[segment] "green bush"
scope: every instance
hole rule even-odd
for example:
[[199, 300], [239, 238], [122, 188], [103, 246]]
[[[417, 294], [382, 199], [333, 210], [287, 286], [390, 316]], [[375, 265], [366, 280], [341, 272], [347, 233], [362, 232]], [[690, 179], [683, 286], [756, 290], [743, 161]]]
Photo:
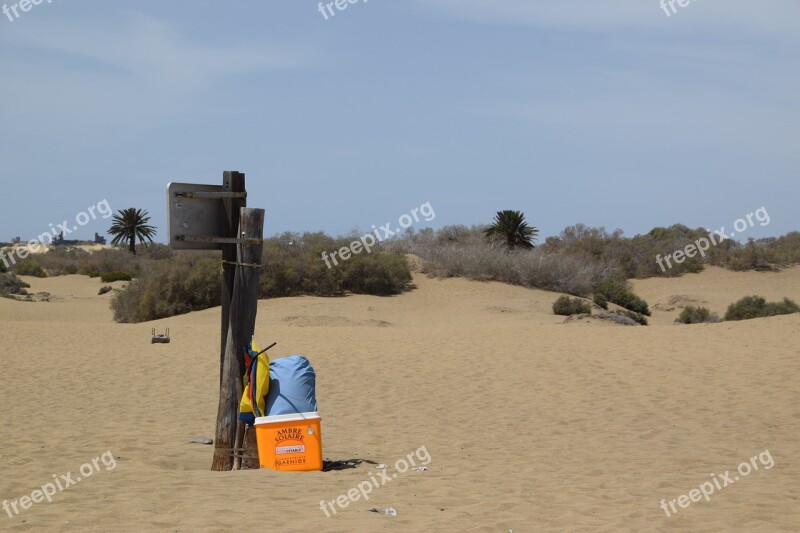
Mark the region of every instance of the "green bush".
[[613, 278], [605, 278], [594, 286], [594, 294], [603, 296], [610, 302], [629, 310], [643, 315], [650, 316], [650, 311], [646, 302], [631, 291], [627, 282], [618, 280]]
[[594, 294], [593, 299], [594, 303], [601, 308], [605, 310], [609, 309], [608, 308], [608, 301], [607, 297], [603, 294]]
[[55, 246], [45, 253], [36, 255], [36, 261], [51, 276], [57, 276], [69, 274], [80, 274], [98, 276], [103, 272], [111, 272], [120, 271], [130, 273], [133, 277], [137, 277], [145, 267], [157, 260], [168, 258], [173, 252], [164, 245], [153, 245], [141, 249], [137, 255], [130, 254], [126, 249], [118, 248], [111, 248], [89, 251], [73, 246]]
[[682, 311], [676, 321], [676, 322], [684, 324], [712, 323], [719, 322], [719, 318], [716, 313], [711, 313], [707, 308], [703, 307], [687, 306]]
[[134, 280], [125, 288], [114, 295], [111, 304], [115, 320], [119, 322], [140, 322], [169, 317], [220, 305], [221, 295], [221, 262], [219, 258], [200, 254], [187, 254], [174, 259], [169, 259], [155, 262], [141, 277]]
[[320, 233], [286, 233], [264, 241], [263, 268], [260, 279], [260, 297], [277, 297], [301, 295], [334, 296], [347, 292], [378, 295], [398, 294], [406, 290], [411, 279], [411, 272], [405, 259], [401, 254], [388, 252], [378, 245], [369, 254], [362, 250], [360, 254], [352, 254], [348, 260], [332, 259], [329, 254], [351, 244], [358, 236], [354, 234], [346, 237], [334, 238]]
[[342, 265], [343, 270], [342, 279], [342, 288], [352, 293], [378, 295], [383, 296], [401, 293], [411, 281], [412, 277], [407, 263], [404, 257], [398, 254], [382, 252], [375, 252], [368, 255], [362, 255], [354, 256]]
[[86, 274], [91, 278], [95, 278], [100, 277], [101, 273], [102, 272], [96, 271], [91, 271]]
[[7, 268], [1, 258], [0, 261], [0, 274], [5, 273], [7, 272]]
[[14, 270], [17, 275], [34, 276], [32, 277], [43, 278], [47, 277], [47, 274], [38, 263], [33, 261], [27, 260], [17, 264]]
[[111, 286], [104, 286], [100, 288], [98, 292], [98, 295], [103, 295], [113, 290]]
[[46, 270], [49, 276], [59, 276], [67, 274], [74, 274], [78, 273], [80, 259], [89, 254], [82, 249], [63, 246], [55, 246], [45, 253], [36, 255], [36, 262]]
[[101, 281], [104, 283], [109, 283], [117, 281], [131, 281], [132, 277], [130, 273], [126, 272], [118, 271], [113, 271], [109, 272], [102, 272], [100, 275]]
[[12, 295], [16, 294], [21, 295], [27, 294], [26, 288], [30, 288], [30, 285], [16, 277], [13, 273], [0, 273], [0, 294]]
[[591, 314], [591, 309], [590, 304], [578, 298], [571, 298], [567, 296], [561, 296], [553, 303], [553, 312], [557, 315], [569, 316], [577, 314]]
[[616, 312], [616, 313], [621, 315], [632, 319], [642, 325], [647, 327], [648, 323], [646, 318], [641, 314], [633, 311], [627, 310], [621, 310]]
[[328, 268], [322, 257], [322, 253], [336, 250], [345, 245], [343, 241], [339, 241], [320, 232], [303, 234], [287, 233], [265, 240], [263, 254], [263, 267], [260, 277], [260, 297], [264, 298], [303, 295], [330, 296], [343, 294], [341, 278], [343, 271], [341, 262]]
[[764, 297], [756, 296], [747, 296], [730, 305], [725, 315], [725, 320], [742, 320], [780, 315], [789, 314], [800, 312], [800, 307], [790, 299], [786, 298], [781, 302], [773, 302], [767, 303]]
[[[397, 294], [407, 289], [412, 277], [405, 258], [401, 254], [387, 252], [377, 247], [370, 253], [363, 252], [337, 264], [323, 261], [322, 253], [337, 250], [350, 245], [354, 237], [333, 238], [322, 233], [310, 233], [302, 234], [286, 233], [277, 237], [265, 239], [259, 281], [259, 298], [302, 295], [335, 296], [346, 292], [381, 295]], [[219, 255], [212, 252], [183, 252], [166, 258], [142, 263], [142, 273], [123, 290], [114, 294], [111, 304], [117, 322], [140, 322], [186, 313], [220, 305], [222, 264]]]

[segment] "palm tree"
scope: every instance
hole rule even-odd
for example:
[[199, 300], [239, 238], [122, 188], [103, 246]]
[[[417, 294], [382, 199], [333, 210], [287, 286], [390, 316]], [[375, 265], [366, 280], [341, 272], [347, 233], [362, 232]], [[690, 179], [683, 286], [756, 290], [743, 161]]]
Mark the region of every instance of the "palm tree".
[[535, 248], [533, 243], [538, 234], [538, 229], [528, 225], [524, 218], [524, 214], [520, 211], [508, 210], [498, 211], [493, 222], [484, 232], [487, 238], [500, 237], [504, 239], [510, 250], [518, 246], [527, 249]]
[[117, 245], [127, 241], [129, 246], [129, 253], [136, 254], [135, 244], [137, 237], [142, 244], [147, 245], [145, 238], [152, 243], [156, 232], [156, 228], [147, 224], [150, 219], [147, 211], [134, 208], [129, 208], [118, 211], [120, 212], [113, 217], [113, 223], [108, 233], [115, 236], [111, 242], [112, 245]]

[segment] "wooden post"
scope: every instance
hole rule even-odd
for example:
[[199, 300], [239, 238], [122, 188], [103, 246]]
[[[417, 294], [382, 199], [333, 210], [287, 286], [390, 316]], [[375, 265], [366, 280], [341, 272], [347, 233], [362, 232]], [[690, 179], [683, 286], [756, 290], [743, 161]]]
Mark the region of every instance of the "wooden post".
[[[222, 378], [229, 323], [229, 316], [234, 287], [234, 281], [236, 269], [232, 263], [236, 262], [237, 250], [236, 244], [224, 244], [222, 248], [223, 270], [223, 279], [221, 299], [221, 338], [220, 361], [220, 387], [222, 387]], [[246, 207], [246, 199], [236, 198], [225, 198], [223, 202], [225, 216], [221, 223], [223, 227], [223, 237], [236, 238], [239, 225], [240, 211], [242, 207]], [[224, 171], [223, 176], [223, 186], [226, 192], [237, 193], [246, 193], [245, 182], [245, 174], [234, 171]]]
[[256, 436], [254, 427], [246, 427], [244, 433], [242, 446], [244, 454], [246, 458], [242, 459], [241, 468], [244, 469], [260, 469], [260, 464], [257, 458], [258, 454]]
[[213, 471], [230, 471], [234, 464], [233, 452], [237, 443], [238, 410], [243, 388], [243, 379], [245, 371], [244, 352], [252, 338], [254, 331], [258, 300], [259, 281], [261, 269], [256, 267], [261, 265], [264, 216], [264, 209], [241, 208], [237, 238], [257, 240], [258, 244], [237, 244], [237, 249], [235, 273], [224, 357], [222, 367], [222, 375], [215, 441], [215, 450], [212, 466]]

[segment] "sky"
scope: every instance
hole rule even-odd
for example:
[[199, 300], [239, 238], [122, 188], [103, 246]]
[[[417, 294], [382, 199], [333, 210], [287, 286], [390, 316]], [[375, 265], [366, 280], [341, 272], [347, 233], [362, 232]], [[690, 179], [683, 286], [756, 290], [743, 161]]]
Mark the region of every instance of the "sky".
[[677, 223], [716, 230], [764, 207], [770, 223], [756, 223], [740, 237], [778, 236], [799, 229], [800, 163], [800, 3], [795, 0], [727, 1], [687, 0], [662, 7], [657, 0], [365, 0], [326, 5], [310, 0], [240, 0], [233, 2], [194, 0], [42, 0], [38, 5], [0, 0], [0, 178], [1, 182], [0, 241], [32, 239], [62, 222], [86, 221], [66, 238], [88, 239], [109, 229], [109, 218], [75, 217], [104, 202], [115, 211], [132, 206], [149, 211], [161, 242], [168, 240], [166, 187], [169, 182], [220, 184], [225, 169], [246, 173], [249, 206], [266, 209], [265, 235], [320, 230], [336, 235], [383, 225], [429, 202], [435, 216], [413, 223], [413, 228], [488, 223], [499, 209], [522, 210], [544, 239], [575, 223], [622, 229], [627, 237]]

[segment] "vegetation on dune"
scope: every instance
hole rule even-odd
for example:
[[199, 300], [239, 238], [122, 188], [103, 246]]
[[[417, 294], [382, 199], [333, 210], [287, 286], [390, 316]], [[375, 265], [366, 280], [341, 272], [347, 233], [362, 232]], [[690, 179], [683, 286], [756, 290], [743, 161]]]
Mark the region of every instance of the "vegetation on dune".
[[758, 296], [747, 296], [730, 305], [724, 317], [726, 321], [729, 320], [733, 321], [775, 316], [800, 312], [800, 307], [793, 301], [785, 297], [782, 302], [766, 302], [765, 298]]
[[579, 314], [591, 314], [591, 305], [579, 298], [571, 298], [567, 296], [561, 296], [553, 303], [553, 312], [557, 315], [569, 316]]
[[601, 293], [597, 293], [593, 295], [593, 302], [599, 307], [605, 310], [608, 310], [608, 300], [606, 296]]
[[623, 281], [609, 277], [600, 280], [593, 289], [595, 296], [600, 296], [608, 302], [613, 303], [633, 312], [647, 316], [651, 314], [647, 303], [632, 292], [627, 281]]
[[710, 310], [704, 307], [686, 306], [675, 321], [682, 324], [715, 323], [720, 321], [718, 315], [709, 311]]
[[[765, 270], [800, 263], [800, 231], [780, 237], [748, 242], [745, 246], [728, 239], [709, 248], [704, 259], [693, 256], [663, 272], [655, 260], [708, 235], [707, 230], [676, 225], [626, 239], [619, 230], [612, 233], [580, 224], [568, 228], [534, 248], [538, 229], [528, 225], [522, 211], [498, 211], [491, 226], [447, 226], [439, 230], [406, 231], [402, 236], [376, 244], [371, 252], [351, 253], [348, 260], [342, 260], [342, 251], [361, 236], [355, 233], [337, 238], [320, 233], [287, 233], [265, 240], [259, 287], [259, 298], [305, 295], [337, 296], [349, 293], [384, 295], [398, 294], [410, 288], [411, 274], [404, 254], [414, 254], [417, 269], [434, 277], [459, 276], [482, 281], [498, 281], [592, 299], [597, 306], [607, 310], [612, 303], [625, 309], [613, 316], [646, 324], [650, 311], [646, 302], [632, 292], [627, 279], [638, 277], [669, 276], [701, 271], [706, 263], [738, 270], [756, 269]], [[78, 248], [60, 246], [14, 267], [29, 275], [82, 274], [101, 278], [105, 284], [117, 279], [134, 279], [125, 289], [114, 293], [112, 303], [116, 320], [130, 322], [156, 319], [219, 305], [221, 259], [218, 252], [175, 252], [163, 244], [147, 244], [155, 234], [146, 211], [132, 208], [118, 212], [109, 233], [115, 236], [112, 244], [127, 243], [128, 254], [112, 248], [89, 253]], [[787, 301], [759, 306], [748, 302], [746, 313], [735, 304], [729, 316], [791, 312], [793, 302]], [[684, 311], [678, 321], [689, 323], [714, 319], [703, 311]], [[12, 274], [2, 279], [6, 286], [25, 291]], [[589, 303], [567, 299], [581, 311]], [[146, 245], [136, 253], [136, 239]], [[322, 256], [340, 250], [338, 256]]]
[[800, 232], [792, 232], [781, 237], [752, 240], [743, 245], [729, 239], [711, 246], [704, 252], [705, 256], [686, 257], [681, 263], [671, 261], [671, 268], [662, 269], [656, 261], [657, 256], [665, 257], [701, 239], [708, 238], [708, 231], [702, 228], [694, 229], [678, 224], [665, 228], [655, 228], [646, 234], [628, 238], [623, 237], [621, 229], [609, 234], [604, 228], [593, 228], [580, 224], [566, 228], [558, 237], [550, 237], [539, 247], [547, 252], [584, 255], [604, 265], [610, 266], [623, 278], [671, 277], [702, 271], [705, 265], [712, 265], [740, 271], [747, 270], [767, 270], [800, 263]]
[[264, 241], [263, 270], [261, 277], [261, 298], [302, 295], [333, 296], [346, 293], [384, 295], [398, 294], [406, 289], [411, 280], [411, 273], [403, 256], [399, 253], [387, 252], [379, 245], [373, 248], [371, 253], [362, 252], [344, 260], [325, 262], [322, 258], [323, 252], [331, 252], [349, 246], [358, 236], [354, 234], [347, 237], [334, 238], [319, 232], [315, 233], [286, 233]]
[[665, 228], [655, 228], [646, 234], [625, 239], [620, 229], [609, 234], [604, 228], [592, 228], [582, 224], [566, 227], [558, 236], [547, 238], [544, 243], [534, 249], [510, 247], [500, 239], [486, 239], [488, 226], [446, 226], [437, 231], [425, 229], [416, 233], [410, 232], [386, 245], [391, 249], [419, 256], [421, 263], [420, 270], [432, 276], [441, 277], [460, 276], [482, 281], [498, 281], [585, 297], [592, 294], [598, 306], [606, 308], [610, 302], [645, 316], [651, 314], [646, 302], [631, 292], [626, 279], [658, 276], [669, 277], [702, 271], [706, 264], [737, 270], [771, 270], [800, 263], [800, 232], [792, 232], [781, 237], [753, 240], [744, 245], [728, 239], [709, 247], [704, 256], [687, 257], [680, 263], [672, 262], [672, 268], [662, 270], [656, 260], [657, 256], [667, 256], [708, 235], [708, 230], [700, 228], [694, 230], [679, 224]]
[[221, 259], [208, 254], [188, 253], [150, 264], [141, 275], [113, 296], [111, 304], [115, 320], [119, 322], [140, 322], [169, 317], [220, 305], [221, 283]]
[[389, 249], [418, 256], [422, 261], [420, 271], [436, 277], [462, 277], [482, 281], [499, 281], [532, 288], [537, 288], [579, 296], [589, 295], [595, 282], [601, 278], [604, 272], [602, 265], [583, 257], [548, 253], [540, 249], [508, 249], [504, 243], [496, 241], [487, 242], [482, 226], [447, 226], [436, 232], [427, 229], [415, 234], [406, 236], [387, 244]]
[[639, 313], [625, 309], [614, 312], [617, 314], [631, 319], [643, 326], [647, 326], [648, 322], [647, 318], [643, 315]]
[[27, 293], [26, 289], [30, 287], [30, 285], [16, 277], [13, 273], [3, 272], [0, 275], [0, 295], [26, 295]]
[[103, 283], [109, 283], [117, 281], [131, 281], [132, 277], [130, 273], [122, 271], [112, 271], [110, 272], [104, 272], [100, 273], [99, 277]]
[[48, 276], [44, 269], [36, 262], [32, 260], [26, 260], [16, 264], [14, 269], [15, 275], [36, 277], [40, 278], [44, 278]]
[[[375, 247], [369, 255], [363, 252], [328, 268], [322, 257], [322, 252], [337, 250], [350, 245], [352, 237], [333, 238], [320, 233], [286, 233], [277, 237], [265, 239], [259, 286], [259, 298], [265, 298], [302, 295], [337, 296], [349, 293], [384, 295], [397, 294], [407, 289], [412, 278], [404, 256]], [[140, 274], [124, 289], [114, 295], [112, 303], [115, 319], [120, 322], [138, 322], [162, 318], [204, 309], [220, 305], [222, 263], [219, 254], [212, 252], [180, 252], [162, 260], [142, 262], [139, 267]]]

